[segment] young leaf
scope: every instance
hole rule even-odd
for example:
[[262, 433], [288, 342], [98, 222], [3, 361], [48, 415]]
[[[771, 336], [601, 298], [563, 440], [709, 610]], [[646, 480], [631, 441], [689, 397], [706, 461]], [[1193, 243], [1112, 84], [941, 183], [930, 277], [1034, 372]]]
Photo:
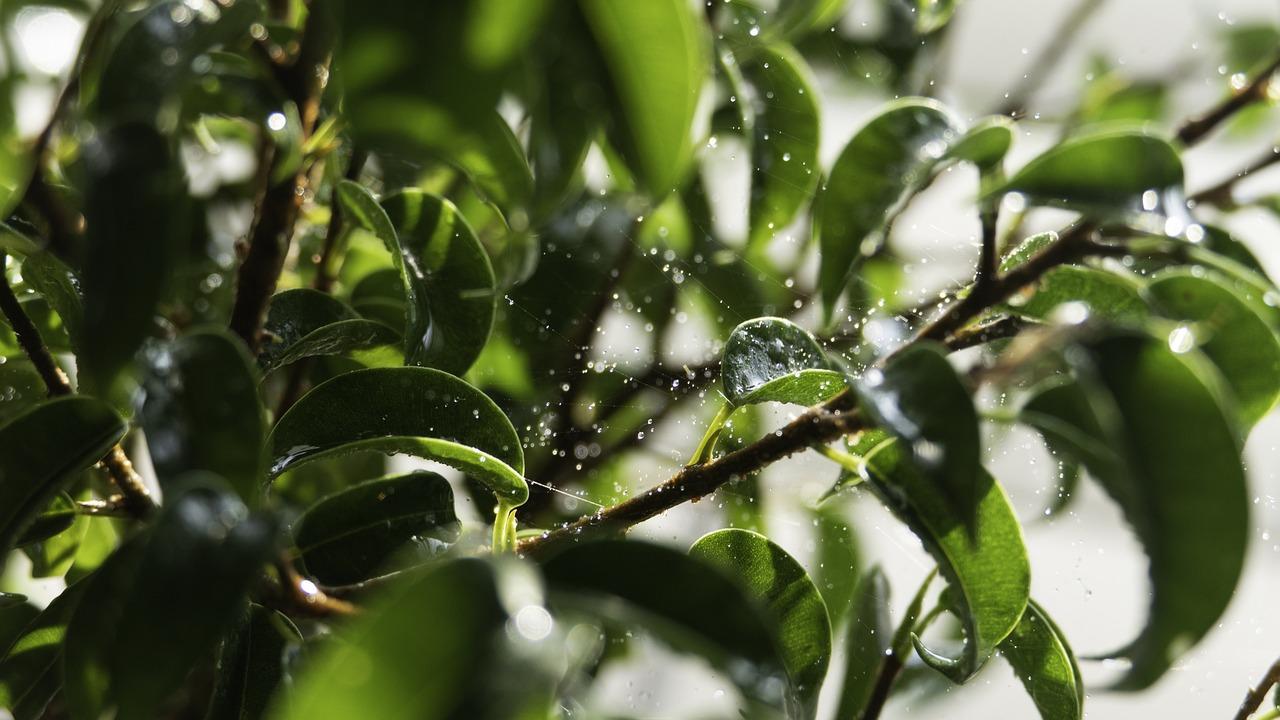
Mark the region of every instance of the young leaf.
[[0, 571], [10, 549], [33, 520], [78, 472], [96, 463], [125, 432], [126, 426], [119, 416], [101, 401], [86, 397], [71, 396], [52, 400], [27, 411], [0, 428], [0, 522]]
[[856, 386], [861, 406], [876, 423], [900, 438], [915, 467], [934, 484], [958, 514], [967, 518], [973, 517], [984, 495], [979, 486], [983, 485], [977, 415], [971, 396], [939, 347], [928, 344], [916, 344], [893, 356], [883, 368], [869, 370]]
[[258, 373], [241, 341], [222, 329], [203, 329], [182, 336], [172, 342], [147, 349], [147, 372], [142, 383], [145, 398], [139, 415], [157, 475], [164, 487], [192, 471], [208, 471], [225, 479], [248, 505], [257, 505], [263, 483], [262, 447], [266, 429], [265, 414], [258, 392]]
[[459, 537], [460, 525], [454, 509], [454, 496], [447, 479], [428, 471], [417, 472], [365, 482], [325, 498], [305, 511], [296, 525], [295, 540], [308, 573], [324, 583], [334, 585], [355, 584], [388, 570], [388, 563], [408, 545], [413, 544], [419, 555], [427, 557], [440, 553]]
[[1208, 358], [1218, 367], [1238, 402], [1244, 426], [1249, 429], [1273, 407], [1280, 392], [1280, 343], [1267, 323], [1254, 309], [1227, 286], [1183, 270], [1172, 270], [1156, 276], [1146, 289], [1157, 310], [1171, 319], [1194, 324], [1184, 329]]
[[907, 98], [896, 102], [862, 128], [845, 147], [831, 169], [817, 206], [814, 228], [819, 239], [821, 263], [819, 280], [825, 317], [828, 322], [859, 258], [869, 254], [881, 245], [892, 222], [905, 208], [909, 199], [926, 184], [934, 170], [960, 135], [956, 120], [937, 102], [923, 98]]
[[1083, 717], [1084, 689], [1075, 657], [1062, 632], [1037, 603], [1029, 601], [1021, 620], [1010, 634], [1000, 645], [1000, 652], [1010, 664], [1034, 702], [1042, 720], [1079, 720]]
[[973, 490], [976, 500], [972, 513], [958, 513], [945, 492], [915, 469], [902, 448], [903, 442], [880, 431], [869, 431], [850, 449], [865, 460], [862, 471], [872, 490], [917, 535], [937, 562], [941, 574], [947, 581], [965, 632], [964, 648], [960, 657], [946, 657], [928, 649], [918, 638], [912, 638], [923, 661], [956, 682], [965, 682], [985, 664], [1001, 641], [1014, 629], [1026, 608], [1029, 591], [1030, 571], [1020, 527], [1002, 487], [981, 467]]
[[788, 226], [813, 195], [819, 176], [818, 153], [820, 134], [817, 97], [808, 68], [800, 54], [791, 46], [778, 44], [761, 48], [743, 68], [743, 75], [755, 88], [758, 103], [752, 147], [752, 180], [749, 213], [750, 224], [749, 245], [762, 248], [779, 231]]
[[617, 104], [612, 118], [617, 127], [617, 145], [648, 192], [655, 197], [663, 197], [680, 185], [693, 156], [694, 122], [701, 91], [710, 73], [709, 39], [706, 25], [694, 7], [683, 0], [650, 0], [642, 4], [626, 0], [579, 0], [579, 5], [612, 77], [612, 92]]
[[890, 594], [888, 582], [882, 570], [877, 566], [862, 575], [858, 582], [845, 631], [845, 663], [836, 718], [860, 718], [871, 695], [879, 669], [889, 648], [893, 628], [888, 614]]
[[800, 704], [800, 716], [812, 718], [816, 713], [818, 697], [831, 655], [831, 625], [825, 603], [808, 575], [795, 559], [763, 535], [742, 529], [722, 529], [704, 536], [692, 545], [690, 555], [717, 567], [742, 583], [748, 594], [762, 604], [776, 632], [782, 660]]
[[301, 646], [303, 639], [296, 626], [284, 615], [256, 604], [248, 604], [236, 626], [224, 639], [218, 655], [214, 691], [206, 719], [211, 720], [233, 719], [238, 720], [260, 720], [266, 717], [267, 710], [278, 688], [287, 681], [286, 654], [291, 646]]
[[379, 322], [362, 318], [353, 310], [332, 296], [315, 290], [300, 288], [284, 291], [272, 297], [264, 329], [267, 339], [263, 344], [259, 360], [267, 371], [290, 364], [306, 357], [341, 354], [374, 349], [401, 343], [398, 332]]
[[458, 468], [486, 484], [500, 499], [517, 506], [528, 498], [528, 487], [523, 478], [524, 453], [513, 425], [496, 405], [480, 391], [446, 372], [424, 368], [373, 368], [342, 374], [314, 388], [279, 419], [267, 442], [272, 477], [305, 462], [361, 450], [413, 454]]
[[832, 369], [829, 361], [814, 337], [806, 330], [785, 319], [766, 317], [743, 322], [733, 330], [722, 352], [722, 381], [726, 398], [732, 407], [765, 402], [781, 402], [812, 406], [830, 398], [845, 388], [844, 375]]

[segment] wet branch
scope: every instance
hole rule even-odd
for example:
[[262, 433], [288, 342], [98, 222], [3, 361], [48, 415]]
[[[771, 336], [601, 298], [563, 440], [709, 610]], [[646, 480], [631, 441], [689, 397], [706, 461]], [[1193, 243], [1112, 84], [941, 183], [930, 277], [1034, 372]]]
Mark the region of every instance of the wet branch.
[[1263, 677], [1256, 686], [1250, 689], [1234, 717], [1234, 720], [1247, 720], [1261, 705], [1265, 698], [1266, 693], [1274, 686], [1280, 683], [1280, 659], [1276, 659], [1268, 669]]
[[1192, 146], [1199, 142], [1225, 121], [1246, 107], [1264, 98], [1269, 90], [1273, 75], [1280, 70], [1280, 55], [1278, 55], [1245, 86], [1202, 115], [1183, 123], [1176, 132], [1176, 139], [1186, 146]]

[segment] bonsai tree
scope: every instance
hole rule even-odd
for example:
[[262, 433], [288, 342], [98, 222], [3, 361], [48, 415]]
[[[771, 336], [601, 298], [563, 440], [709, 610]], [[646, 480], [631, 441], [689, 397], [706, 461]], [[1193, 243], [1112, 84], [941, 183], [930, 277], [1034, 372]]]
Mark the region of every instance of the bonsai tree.
[[[1221, 226], [1239, 208], [1276, 206], [1236, 194], [1237, 180], [1280, 160], [1248, 119], [1273, 102], [1280, 47], [1274, 27], [1239, 26], [1228, 39], [1219, 101], [1187, 119], [1168, 116], [1165, 85], [1098, 64], [1072, 111], [1029, 115], [1038, 88], [1101, 2], [1080, 2], [1000, 106], [978, 114], [937, 80], [957, 1], [863, 0], [876, 22], [851, 30], [845, 0], [453, 0], [5, 0], [0, 95], [0, 422], [0, 705], [14, 718], [562, 718], [598, 716], [592, 688], [644, 638], [717, 672], [742, 717], [877, 719], [892, 695], [962, 685], [1006, 662], [1030, 699], [992, 715], [1081, 719], [1086, 692], [1066, 627], [1030, 593], [1033, 569], [1011, 496], [1041, 492], [1031, 479], [989, 473], [991, 428], [1029, 428], [1056, 463], [1048, 515], [1064, 512], [1081, 482], [1096, 483], [1118, 508], [1150, 561], [1146, 623], [1099, 657], [1123, 660], [1092, 692], [1142, 692], [1218, 626], [1241, 579], [1252, 510], [1241, 446], [1280, 395], [1280, 295], [1249, 247]], [[974, 251], [963, 282], [948, 288], [914, 282], [894, 224], [942, 176], [964, 185]], [[852, 505], [881, 504], [918, 539], [934, 566], [892, 599], [881, 559], [859, 549]], [[819, 158], [825, 88], [843, 82], [884, 100], [828, 163]], [[1223, 131], [1257, 144], [1260, 158], [1230, 177], [1186, 177], [1182, 153]], [[716, 529], [690, 545], [628, 538], [633, 526], [702, 498], [697, 513]], [[827, 493], [808, 498], [760, 473], [800, 453], [822, 458]], [[762, 509], [789, 493], [813, 524], [812, 551], [778, 536]], [[1280, 715], [1267, 693], [1280, 674], [1274, 665], [1234, 717]], [[78, 33], [84, 35], [69, 67], [33, 50]], [[1028, 123], [1055, 134], [1045, 151], [1011, 154]], [[53, 90], [48, 121], [32, 126], [33, 89]], [[656, 433], [675, 438], [680, 456], [654, 451]], [[707, 161], [730, 146], [743, 171]], [[668, 478], [640, 482], [636, 462]]]

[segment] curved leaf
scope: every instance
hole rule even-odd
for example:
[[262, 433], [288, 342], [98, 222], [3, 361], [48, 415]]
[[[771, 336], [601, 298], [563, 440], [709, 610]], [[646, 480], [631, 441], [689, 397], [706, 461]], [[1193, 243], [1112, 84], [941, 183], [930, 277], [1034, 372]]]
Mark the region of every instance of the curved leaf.
[[368, 481], [326, 497], [305, 511], [296, 525], [294, 537], [307, 571], [322, 582], [331, 585], [355, 584], [387, 570], [389, 563], [410, 544], [418, 548], [419, 555], [428, 557], [439, 553], [457, 540], [461, 528], [454, 509], [454, 496], [448, 480], [430, 471], [416, 471], [404, 475]]
[[756, 246], [767, 244], [774, 234], [790, 224], [814, 193], [820, 173], [818, 154], [820, 136], [818, 98], [810, 77], [810, 72], [801, 55], [791, 46], [778, 44], [761, 48], [742, 69], [744, 77], [755, 87], [757, 98], [751, 165], [752, 176], [749, 212], [749, 245]]
[[331, 296], [315, 290], [301, 288], [284, 291], [272, 297], [264, 327], [266, 337], [259, 358], [264, 367], [268, 370], [287, 365], [306, 357], [341, 354], [399, 344], [400, 338], [395, 330], [379, 322], [361, 318], [355, 311]]
[[821, 262], [819, 278], [825, 317], [829, 323], [836, 303], [846, 286], [857, 260], [881, 246], [891, 223], [905, 208], [909, 199], [927, 183], [934, 170], [960, 135], [957, 121], [940, 104], [926, 98], [908, 98], [895, 102], [864, 126], [847, 144], [831, 169], [817, 207], [814, 229], [819, 239]]
[[1, 571], [9, 550], [39, 513], [78, 472], [95, 464], [124, 434], [126, 426], [120, 417], [103, 402], [87, 397], [72, 396], [52, 400], [27, 411], [0, 428], [0, 567]]
[[617, 145], [651, 196], [662, 197], [680, 185], [693, 157], [693, 126], [701, 93], [711, 71], [708, 29], [696, 9], [684, 0], [650, 0], [641, 4], [628, 0], [579, 0], [579, 5], [611, 75], [613, 96], [618, 104], [612, 116], [619, 129]]
[[690, 555], [717, 567], [742, 583], [748, 594], [762, 604], [775, 630], [783, 664], [790, 678], [803, 710], [803, 717], [812, 717], [816, 714], [818, 697], [831, 655], [831, 625], [826, 606], [814, 583], [795, 559], [763, 535], [747, 530], [729, 528], [709, 533], [694, 543], [690, 550]]
[[1083, 717], [1084, 689], [1075, 657], [1062, 632], [1037, 603], [1030, 600], [1021, 620], [1011, 633], [1000, 645], [1000, 652], [1010, 664], [1034, 702], [1042, 720], [1079, 720]]
[[733, 330], [723, 349], [721, 374], [726, 400], [734, 407], [763, 402], [780, 402], [804, 405], [814, 405], [832, 397], [846, 387], [843, 374], [831, 369], [830, 362], [816, 340], [809, 332], [789, 321], [781, 318], [765, 317], [743, 322]]
[[528, 487], [523, 478], [524, 453], [512, 423], [490, 399], [473, 387], [446, 372], [424, 368], [373, 368], [342, 374], [314, 388], [279, 419], [267, 442], [272, 477], [296, 465], [337, 454], [366, 450], [390, 453], [403, 452], [438, 461], [465, 471], [485, 483], [500, 499], [518, 506], [528, 498]]
[[939, 571], [948, 584], [967, 637], [960, 657], [946, 657], [930, 650], [917, 638], [913, 638], [922, 660], [956, 682], [964, 682], [981, 668], [1021, 619], [1029, 598], [1030, 570], [1020, 527], [1002, 487], [984, 470], [979, 468], [972, 515], [957, 513], [945, 492], [914, 469], [902, 447], [902, 442], [879, 431], [869, 431], [850, 450], [864, 459], [862, 474], [876, 495], [917, 535], [938, 564]]
[[282, 614], [258, 605], [249, 604], [235, 628], [224, 640], [217, 659], [215, 686], [206, 719], [259, 720], [264, 717], [277, 688], [287, 682], [286, 654], [292, 646], [302, 645], [303, 638], [294, 624]]
[[263, 440], [266, 433], [265, 413], [258, 392], [258, 374], [244, 345], [235, 337], [221, 329], [204, 329], [184, 335], [170, 343], [147, 349], [148, 372], [141, 382], [145, 396], [139, 416], [156, 474], [166, 489], [172, 482], [193, 471], [207, 471], [226, 479], [247, 504], [256, 505], [261, 493], [263, 470], [261, 464]]

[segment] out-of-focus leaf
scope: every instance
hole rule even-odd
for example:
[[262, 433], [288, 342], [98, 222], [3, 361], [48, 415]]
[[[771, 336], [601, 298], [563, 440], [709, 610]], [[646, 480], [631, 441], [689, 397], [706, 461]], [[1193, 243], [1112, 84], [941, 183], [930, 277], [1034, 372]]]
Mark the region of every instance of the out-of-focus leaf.
[[588, 35], [583, 18], [577, 12], [564, 12], [565, 26], [557, 29], [563, 34], [548, 52], [545, 86], [531, 113], [529, 149], [534, 171], [534, 211], [536, 219], [541, 219], [553, 212], [569, 196], [599, 125], [605, 100], [603, 88], [595, 74], [605, 71], [594, 44], [574, 41]]
[[792, 46], [778, 44], [761, 49], [743, 69], [744, 77], [756, 88], [757, 100], [751, 162], [752, 180], [749, 210], [749, 245], [763, 247], [779, 231], [790, 224], [814, 193], [821, 170], [818, 163], [819, 133], [819, 108], [808, 68], [800, 54]]
[[971, 396], [947, 359], [943, 348], [930, 344], [915, 344], [892, 357], [883, 368], [869, 370], [856, 385], [861, 405], [876, 422], [903, 441], [902, 449], [924, 477], [931, 480], [959, 517], [973, 518], [985, 496], [985, 472], [981, 469], [978, 421]]
[[949, 150], [950, 157], [972, 163], [981, 169], [997, 167], [1003, 160], [1012, 144], [1013, 138], [1013, 122], [1005, 116], [993, 116], [976, 125], [966, 132]]
[[894, 103], [864, 126], [845, 147], [831, 169], [818, 200], [814, 232], [819, 238], [821, 262], [819, 282], [821, 287], [825, 318], [829, 322], [836, 303], [848, 283], [854, 267], [860, 257], [869, 255], [883, 243], [888, 229], [913, 195], [923, 187], [952, 144], [960, 138], [958, 123], [947, 110], [933, 100], [922, 98], [907, 98]]
[[1249, 429], [1273, 407], [1280, 392], [1280, 346], [1275, 333], [1258, 313], [1229, 288], [1211, 279], [1180, 270], [1159, 273], [1145, 289], [1159, 312], [1169, 318], [1189, 323], [1176, 340], [1195, 344], [1218, 367], [1237, 400], [1244, 427]]
[[[73, 499], [63, 492], [45, 509], [28, 530], [27, 536], [39, 526], [44, 525], [46, 531], [61, 527], [58, 531], [23, 547], [23, 551], [30, 560], [32, 577], [42, 578], [66, 576], [73, 566], [82, 543], [93, 521], [89, 516], [77, 513]], [[23, 544], [24, 537], [18, 544]]]
[[73, 500], [64, 492], [54, 496], [48, 506], [38, 513], [14, 543], [16, 547], [45, 540], [69, 529], [74, 523], [77, 516]]
[[21, 357], [7, 357], [0, 365], [0, 424], [5, 423], [34, 406], [48, 395], [41, 376], [30, 361]]
[[399, 344], [401, 339], [396, 331], [378, 321], [361, 318], [355, 311], [330, 295], [310, 289], [298, 288], [279, 293], [272, 298], [264, 328], [267, 337], [258, 360], [269, 370], [289, 364], [306, 357], [352, 353], [360, 355], [360, 351], [373, 350]]
[[291, 647], [302, 644], [302, 636], [292, 622], [284, 615], [256, 604], [248, 604], [235, 628], [224, 639], [219, 652], [216, 669], [216, 682], [206, 720], [259, 720], [265, 716], [278, 687], [287, 681], [286, 654]]
[[938, 31], [950, 21], [960, 3], [960, 0], [916, 0], [916, 30], [918, 34], [925, 35]]
[[1014, 313], [1042, 320], [1051, 317], [1056, 309], [1066, 303], [1081, 303], [1089, 314], [1117, 322], [1138, 323], [1149, 317], [1150, 311], [1141, 294], [1141, 287], [1134, 281], [1111, 272], [1078, 266], [1060, 266], [1045, 274], [1033, 289], [1028, 289], [1029, 296], [1013, 298], [1008, 305]]
[[888, 582], [882, 570], [877, 565], [861, 576], [857, 584], [845, 631], [845, 663], [836, 718], [859, 718], [871, 695], [878, 672], [889, 646], [893, 630], [889, 615], [890, 592]]
[[86, 582], [79, 582], [67, 588], [21, 630], [20, 635], [6, 649], [0, 662], [0, 707], [8, 710], [16, 720], [36, 720], [43, 715], [46, 706], [61, 686], [63, 681], [60, 665], [63, 655], [63, 640], [71, 617], [84, 593]]
[[226, 479], [246, 503], [255, 507], [261, 494], [263, 475], [261, 448], [266, 431], [265, 413], [258, 392], [257, 370], [240, 340], [224, 330], [211, 328], [194, 331], [166, 344], [149, 347], [147, 354], [148, 371], [141, 384], [146, 395], [139, 415], [153, 464], [163, 487], [172, 488], [172, 483], [192, 471], [207, 471]]
[[1042, 720], [1080, 720], [1083, 716], [1084, 688], [1074, 655], [1062, 632], [1037, 603], [1029, 601], [1022, 618], [1012, 632], [1000, 645], [1000, 652], [1010, 664], [1034, 702]]
[[934, 652], [913, 636], [918, 653], [925, 662], [955, 682], [964, 682], [980, 669], [1021, 618], [1028, 602], [1030, 571], [1020, 527], [1002, 487], [981, 467], [974, 488], [975, 503], [972, 514], [957, 513], [947, 493], [914, 469], [900, 441], [880, 431], [868, 431], [850, 449], [863, 460], [863, 475], [879, 498], [919, 536], [947, 582], [954, 606], [965, 628], [964, 646], [960, 657], [948, 657]]
[[831, 626], [826, 606], [817, 588], [799, 563], [781, 548], [764, 536], [748, 530], [730, 528], [719, 530], [704, 536], [694, 543], [690, 550], [692, 556], [720, 568], [743, 585], [749, 595], [762, 604], [775, 630], [782, 661], [792, 683], [802, 717], [813, 717], [816, 712], [818, 696], [831, 656]]
[[765, 317], [747, 321], [735, 327], [723, 349], [721, 375], [726, 400], [734, 407], [763, 402], [780, 402], [807, 405], [817, 404], [844, 390], [846, 385], [843, 375], [835, 370], [814, 337], [806, 330], [785, 319]]
[[73, 718], [91, 720], [113, 707], [121, 720], [156, 717], [162, 704], [181, 684], [194, 665], [207, 654], [234, 619], [246, 593], [276, 546], [276, 524], [272, 518], [249, 514], [243, 504], [230, 495], [202, 488], [190, 490], [169, 503], [153, 527], [117, 552], [96, 573], [86, 589], [93, 602], [80, 605], [67, 628], [64, 665], [66, 697]]
[[[643, 542], [613, 540], [592, 542], [570, 547], [546, 561], [543, 571], [555, 604], [597, 613], [616, 621], [619, 609], [626, 608], [650, 630], [675, 647], [699, 653], [729, 675], [747, 697], [775, 708], [783, 708], [787, 674], [780, 650], [771, 631], [768, 617], [745, 595], [736, 583], [713, 567], [674, 550]], [[663, 577], [663, 583], [652, 582], [653, 577]], [[678, 593], [670, 592], [675, 586], [683, 589]]]
[[0, 428], [0, 522], [0, 571], [7, 552], [39, 513], [76, 473], [96, 463], [123, 434], [126, 428], [120, 417], [101, 401], [86, 397], [66, 397], [52, 400], [23, 413]]
[[650, 0], [642, 4], [626, 0], [579, 0], [578, 4], [605, 61], [612, 79], [612, 95], [617, 104], [613, 114], [616, 143], [647, 191], [657, 198], [679, 187], [693, 157], [694, 121], [702, 89], [710, 76], [710, 45], [707, 28], [695, 6], [681, 0]]
[[295, 539], [307, 571], [322, 582], [333, 585], [355, 584], [390, 569], [388, 564], [411, 543], [419, 556], [428, 557], [438, 554], [458, 539], [461, 527], [455, 512], [453, 492], [447, 480], [430, 471], [417, 471], [409, 474], [365, 482], [321, 500], [302, 515], [296, 526]]
[[364, 450], [412, 454], [453, 466], [484, 482], [499, 498], [516, 506], [526, 501], [529, 489], [523, 478], [524, 453], [514, 428], [499, 408], [484, 394], [459, 379], [441, 371], [424, 368], [374, 368], [342, 374], [314, 388], [280, 418], [267, 441], [272, 477], [303, 462]]
[[849, 0], [795, 0], [781, 4], [774, 14], [774, 24], [778, 33], [784, 36], [797, 36], [808, 32], [826, 29], [839, 20]]
[[8, 252], [23, 258], [21, 269], [23, 282], [38, 293], [61, 318], [73, 347], [78, 349], [83, 330], [83, 310], [79, 279], [73, 270], [50, 252], [41, 248], [14, 227], [0, 222], [0, 252]]
[[815, 573], [815, 582], [824, 599], [830, 615], [833, 627], [839, 626], [846, 617], [862, 568], [862, 555], [858, 536], [848, 519], [845, 511], [838, 502], [824, 502], [812, 511], [816, 528], [818, 546]]
[[86, 253], [83, 265], [84, 315], [83, 351], [79, 356], [81, 375], [97, 393], [114, 390], [117, 376], [127, 367], [144, 339], [151, 334], [155, 312], [177, 251], [186, 236], [185, 183], [180, 164], [170, 151], [169, 142], [149, 125], [133, 124], [103, 128], [85, 145], [85, 191]]

